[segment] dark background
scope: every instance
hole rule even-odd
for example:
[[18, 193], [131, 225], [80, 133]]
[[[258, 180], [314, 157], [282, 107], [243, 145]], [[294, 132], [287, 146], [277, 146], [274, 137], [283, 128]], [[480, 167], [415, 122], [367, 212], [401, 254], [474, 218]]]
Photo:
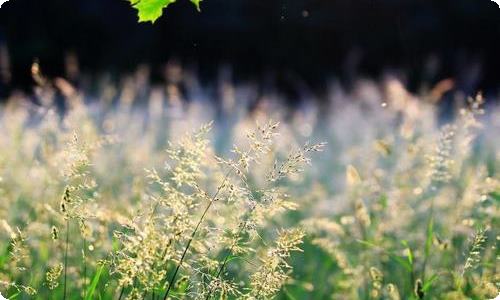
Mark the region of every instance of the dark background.
[[347, 85], [359, 76], [379, 77], [385, 70], [403, 70], [410, 90], [417, 90], [423, 81], [434, 83], [443, 78], [452, 77], [457, 80], [459, 87], [468, 93], [480, 90], [497, 93], [500, 85], [500, 9], [490, 0], [211, 0], [203, 0], [200, 13], [186, 0], [179, 0], [168, 8], [163, 16], [153, 25], [149, 23], [137, 23], [136, 12], [126, 0], [9, 0], [0, 10], [0, 44], [8, 46], [12, 78], [5, 88], [25, 88], [31, 84], [29, 70], [34, 58], [38, 58], [45, 72], [52, 76], [63, 75], [64, 55], [71, 51], [77, 55], [83, 72], [96, 75], [104, 71], [116, 74], [132, 71], [138, 64], [147, 63], [153, 65], [153, 80], [161, 80], [160, 66], [173, 57], [187, 64], [195, 65], [203, 81], [212, 79], [222, 64], [232, 65], [236, 80], [253, 79], [274, 76], [281, 82], [301, 81], [313, 88], [322, 89], [331, 78], [338, 78]]

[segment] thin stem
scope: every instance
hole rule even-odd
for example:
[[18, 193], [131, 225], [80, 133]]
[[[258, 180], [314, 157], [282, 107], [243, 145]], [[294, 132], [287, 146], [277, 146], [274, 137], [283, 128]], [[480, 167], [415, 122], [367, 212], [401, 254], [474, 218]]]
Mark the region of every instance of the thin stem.
[[[225, 256], [223, 262], [216, 275], [215, 278], [219, 278], [223, 271], [226, 266], [230, 256], [233, 251], [234, 247], [236, 246], [237, 242], [236, 242], [231, 245], [231, 246]], [[240, 236], [243, 231], [243, 229], [247, 226], [248, 222], [247, 218], [241, 225], [236, 235], [236, 236], [238, 240]], [[209, 300], [211, 296], [212, 292], [212, 291], [210, 288], [206, 297], [206, 300]], [[254, 206], [246, 213], [250, 214], [254, 211], [256, 206]], [[243, 179], [243, 183], [249, 188], [248, 183], [244, 180]], [[250, 197], [253, 198], [253, 197], [250, 193]]]
[[[426, 275], [426, 270], [430, 254], [430, 249], [428, 249], [429, 245], [427, 245], [427, 240], [426, 243], [426, 247], [424, 253], [424, 259], [422, 269], [422, 279], [425, 283]], [[429, 236], [430, 227], [434, 219], [434, 199], [433, 197], [431, 204], [429, 216], [427, 224], [427, 231], [426, 235], [428, 239], [429, 238], [428, 234]], [[433, 231], [431, 235], [434, 235]]]
[[122, 285], [118, 300], [121, 300], [124, 294], [125, 287], [123, 286]]
[[[430, 200], [430, 206], [426, 230], [426, 237], [429, 238], [429, 234], [431, 222], [434, 222], [435, 208], [435, 198], [436, 192], [439, 187], [432, 184], [430, 188], [428, 188], [425, 194], [421, 199], [426, 199]], [[426, 240], [424, 255], [424, 259], [422, 267], [422, 271], [421, 276], [424, 283], [426, 279], [426, 272], [428, 261], [430, 258], [431, 252]], [[411, 279], [413, 281], [412, 284], [416, 281], [413, 275]], [[433, 237], [435, 232], [432, 232]]]
[[[224, 258], [223, 262], [216, 275], [215, 278], [219, 278], [223, 271], [233, 250], [236, 245], [236, 242], [232, 244]], [[246, 226], [248, 220], [247, 219], [240, 227], [236, 235], [236, 236], [238, 239], [240, 235], [243, 230]], [[212, 295], [212, 290], [209, 290], [208, 293], [207, 297], [206, 295], [206, 300], [210, 299], [211, 293]], [[250, 212], [254, 210], [252, 208], [252, 210]]]
[[190, 238], [187, 243], [180, 260], [176, 267], [176, 268], [167, 288], [167, 290], [162, 300], [166, 300], [169, 294], [172, 287], [175, 283], [176, 277], [189, 249], [192, 242], [199, 228], [210, 208], [212, 206], [227, 180], [232, 171], [233, 170], [229, 170], [226, 174], [222, 183], [218, 187], [216, 192], [213, 196], [203, 212], [196, 226], [192, 233]]
[[83, 238], [83, 248], [82, 252], [83, 258], [83, 295], [84, 299], [86, 297], [87, 283], [87, 273], [86, 254], [86, 240], [87, 239]]
[[184, 250], [180, 260], [176, 267], [176, 268], [167, 288], [167, 290], [163, 300], [166, 300], [171, 289], [171, 288], [175, 283], [176, 277], [179, 270], [181, 266], [193, 240], [197, 232], [199, 227], [203, 221], [208, 211], [212, 205], [214, 201], [212, 200], [211, 200], [205, 209], [194, 230], [193, 231], [191, 236]]
[[70, 228], [69, 217], [66, 222], [66, 237], [65, 246], [64, 265], [64, 284], [63, 282], [64, 289], [63, 296], [63, 300], [65, 300], [67, 295], [67, 274], [68, 258], [69, 238], [69, 230]]

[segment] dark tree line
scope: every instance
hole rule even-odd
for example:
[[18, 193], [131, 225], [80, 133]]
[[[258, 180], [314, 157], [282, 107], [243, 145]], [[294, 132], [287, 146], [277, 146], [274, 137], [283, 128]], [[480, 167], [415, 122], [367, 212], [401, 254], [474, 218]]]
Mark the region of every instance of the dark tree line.
[[[209, 80], [217, 71], [221, 63], [233, 64], [237, 78], [256, 78], [268, 72], [285, 82], [290, 78], [300, 77], [310, 84], [320, 86], [331, 76], [339, 77], [347, 83], [359, 75], [377, 76], [387, 68], [404, 69], [409, 75], [410, 87], [415, 88], [423, 81], [433, 81], [449, 76], [460, 78], [479, 68], [478, 77], [464, 85], [468, 89], [495, 89], [500, 81], [500, 42], [500, 9], [490, 0], [285, 0], [205, 0], [202, 4], [202, 13], [196, 12], [188, 1], [179, 1], [170, 7], [164, 16], [155, 24], [137, 24], [135, 12], [126, 1], [120, 0], [10, 0], [0, 11], [0, 43], [8, 47], [12, 77], [11, 86], [25, 86], [30, 84], [29, 66], [36, 56], [47, 73], [57, 75], [63, 73], [64, 57], [68, 52], [76, 53], [84, 71], [98, 73], [104, 70], [119, 73], [131, 70], [142, 62], [158, 66], [173, 57], [196, 64], [202, 78]], [[429, 73], [425, 66], [433, 61], [438, 64], [435, 72]], [[159, 70], [153, 67], [154, 72], [159, 80]]]

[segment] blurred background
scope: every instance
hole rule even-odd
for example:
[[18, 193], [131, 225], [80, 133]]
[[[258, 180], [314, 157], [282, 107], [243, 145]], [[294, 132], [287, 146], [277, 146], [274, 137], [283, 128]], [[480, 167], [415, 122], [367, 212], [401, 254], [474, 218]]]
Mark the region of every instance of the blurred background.
[[270, 90], [279, 91], [287, 103], [294, 104], [305, 98], [323, 101], [333, 82], [350, 91], [362, 77], [378, 81], [389, 75], [397, 77], [410, 92], [417, 93], [424, 92], [445, 79], [452, 79], [450, 90], [468, 95], [483, 91], [487, 99], [496, 98], [500, 90], [500, 8], [490, 0], [273, 0], [206, 0], [202, 2], [201, 12], [197, 12], [188, 0], [179, 0], [168, 8], [163, 16], [153, 25], [149, 23], [137, 23], [136, 11], [125, 0], [9, 0], [0, 10], [0, 96], [4, 98], [19, 89], [29, 93], [33, 85], [31, 66], [35, 60], [39, 62], [45, 74], [50, 77], [62, 76], [75, 85], [84, 87], [90, 95], [97, 79], [106, 76], [118, 82], [123, 74], [136, 72], [137, 68], [147, 68], [148, 80], [162, 83], [168, 75], [164, 65], [180, 65], [192, 72], [202, 86], [208, 86], [223, 78], [236, 82], [254, 82], [260, 94]]
[[[261, 293], [260, 283], [277, 292], [285, 284], [277, 299], [491, 299], [498, 295], [500, 176], [500, 8], [490, 0], [202, 0], [200, 13], [188, 0], [176, 0], [154, 24], [137, 22], [137, 13], [126, 0], [8, 0], [0, 10], [0, 291], [12, 299], [67, 299], [90, 299], [95, 288], [101, 299], [142, 298], [167, 294], [166, 283], [170, 280], [174, 298], [206, 298], [207, 291], [241, 298], [251, 290]], [[306, 229], [304, 252], [290, 257], [293, 274], [286, 266], [274, 271], [288, 255], [279, 246], [294, 243], [275, 238], [278, 227]], [[202, 133], [186, 139], [185, 133], [214, 121], [206, 142]], [[322, 153], [312, 156], [312, 167], [303, 167], [321, 142], [327, 142]], [[269, 248], [272, 240], [278, 240], [278, 248]]]

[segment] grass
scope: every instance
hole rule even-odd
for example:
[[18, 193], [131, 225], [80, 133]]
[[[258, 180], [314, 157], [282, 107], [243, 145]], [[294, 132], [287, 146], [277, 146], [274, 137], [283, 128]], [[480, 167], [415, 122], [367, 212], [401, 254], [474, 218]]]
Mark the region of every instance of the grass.
[[[154, 89], [147, 101], [132, 103], [140, 89], [130, 81], [115, 89], [115, 103], [109, 102], [109, 90], [100, 92], [100, 102], [88, 102], [83, 90], [50, 84], [44, 78], [35, 91], [39, 107], [24, 101], [23, 96], [13, 96], [0, 109], [0, 292], [10, 299], [399, 299], [492, 299], [499, 294], [498, 239], [500, 188], [498, 150], [498, 108], [491, 106], [485, 112], [481, 95], [464, 102], [446, 125], [438, 125], [437, 106], [407, 93], [398, 83], [390, 82], [382, 104], [360, 96], [358, 101], [335, 103], [321, 119], [312, 107], [285, 115], [282, 109], [260, 107], [247, 113], [230, 98], [238, 88], [226, 98], [218, 119], [212, 107], [193, 101], [182, 104], [177, 84], [170, 84], [166, 94]], [[58, 114], [54, 100], [55, 88], [63, 95], [67, 108]]]

